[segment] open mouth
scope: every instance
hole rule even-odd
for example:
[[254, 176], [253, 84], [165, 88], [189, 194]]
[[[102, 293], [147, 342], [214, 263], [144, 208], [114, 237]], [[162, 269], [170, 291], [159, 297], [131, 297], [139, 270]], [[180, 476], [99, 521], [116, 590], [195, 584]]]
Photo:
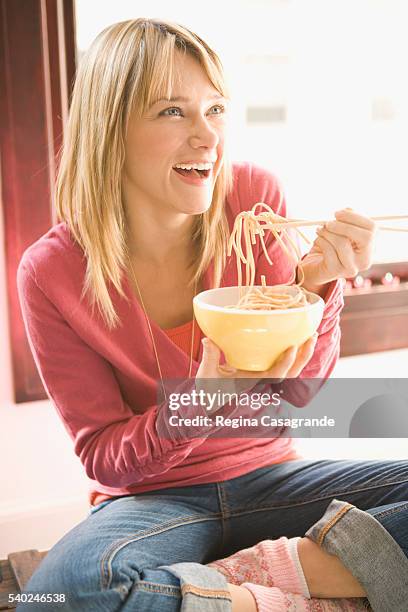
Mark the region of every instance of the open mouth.
[[210, 176], [211, 170], [204, 170], [190, 169], [190, 170], [179, 168], [173, 167], [173, 171], [174, 170], [183, 176], [196, 177], [196, 178], [205, 179], [209, 177]]

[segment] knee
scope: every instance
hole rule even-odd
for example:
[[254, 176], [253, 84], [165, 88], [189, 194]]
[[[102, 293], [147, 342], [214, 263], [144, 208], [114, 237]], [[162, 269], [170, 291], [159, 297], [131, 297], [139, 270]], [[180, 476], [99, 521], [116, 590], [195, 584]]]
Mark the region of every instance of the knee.
[[[119, 575], [110, 565], [105, 563], [97, 538], [92, 542], [81, 539], [73, 540], [69, 538], [60, 541], [47, 555], [29, 581], [24, 590], [24, 594], [35, 601], [21, 603], [16, 611], [33, 612], [48, 610], [60, 610], [64, 612], [94, 610], [116, 610], [120, 608], [138, 577], [137, 571], [133, 570], [132, 575], [123, 572]], [[43, 604], [45, 595], [52, 603]]]

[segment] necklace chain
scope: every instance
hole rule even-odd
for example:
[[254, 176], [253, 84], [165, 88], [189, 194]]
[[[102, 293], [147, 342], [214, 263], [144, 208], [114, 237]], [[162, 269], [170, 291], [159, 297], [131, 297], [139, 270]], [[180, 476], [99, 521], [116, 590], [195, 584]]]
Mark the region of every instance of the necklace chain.
[[[129, 257], [129, 263], [135, 285], [137, 289], [140, 300], [141, 305], [144, 312], [145, 317], [148, 327], [151, 339], [159, 375], [164, 396], [164, 397], [167, 402], [167, 396], [166, 392], [156, 344], [154, 338], [153, 332], [141, 292], [134, 269], [132, 262]], [[194, 346], [195, 326], [195, 317], [193, 311], [192, 329], [191, 336], [190, 355], [188, 377], [191, 378], [192, 369], [193, 353]], [[197, 284], [196, 282], [194, 285], [194, 295], [196, 294]]]

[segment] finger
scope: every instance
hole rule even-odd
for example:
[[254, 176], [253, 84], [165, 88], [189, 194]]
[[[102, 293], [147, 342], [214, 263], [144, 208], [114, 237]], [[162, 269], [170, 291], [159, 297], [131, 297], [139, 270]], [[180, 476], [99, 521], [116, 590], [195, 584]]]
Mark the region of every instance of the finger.
[[327, 270], [331, 272], [333, 277], [335, 277], [343, 271], [342, 262], [339, 260], [338, 255], [336, 250], [330, 242], [323, 237], [318, 236], [314, 241], [316, 245], [320, 250], [323, 256], [324, 260], [324, 264]]
[[292, 366], [295, 361], [297, 353], [297, 346], [292, 346], [282, 353], [278, 359], [270, 369], [260, 373], [258, 372], [259, 378], [266, 379], [272, 379], [276, 382], [281, 382], [285, 378], [287, 373]]
[[373, 238], [374, 234], [374, 230], [364, 229], [360, 227], [347, 223], [340, 221], [331, 221], [327, 223], [323, 228], [337, 235], [344, 236], [348, 238], [353, 242], [360, 247], [362, 247], [369, 243]]
[[249, 371], [237, 369], [235, 372], [230, 374], [227, 370], [226, 375], [233, 378], [245, 379], [246, 378], [250, 379], [255, 378], [259, 379], [263, 377], [262, 376], [263, 372], [257, 371]]
[[328, 241], [336, 251], [337, 257], [341, 264], [344, 273], [348, 275], [355, 275], [358, 271], [358, 267], [355, 260], [355, 255], [352, 244], [348, 238], [334, 234], [325, 229], [321, 229], [317, 231], [319, 237]]
[[287, 373], [286, 378], [294, 378], [298, 377], [305, 367], [308, 364], [314, 353], [318, 337], [318, 333], [316, 333], [299, 347], [296, 359], [293, 365]]
[[257, 378], [258, 380], [261, 376], [262, 372], [256, 371], [249, 371], [235, 368], [226, 364], [224, 365], [219, 365], [217, 369], [220, 374], [225, 378], [242, 379], [252, 379]]
[[370, 218], [356, 213], [352, 208], [346, 208], [335, 212], [335, 218], [340, 221], [346, 222], [356, 226], [362, 228], [369, 230], [374, 230], [376, 226], [375, 222]]
[[[347, 261], [350, 262], [350, 257], [353, 262], [352, 267], [348, 269], [348, 275], [357, 274], [358, 271], [365, 270], [371, 266], [372, 260], [372, 254], [374, 247], [374, 243], [375, 231], [366, 230], [336, 221], [327, 223], [322, 231], [328, 230], [333, 235], [337, 235], [337, 231], [343, 231], [348, 234], [348, 239], [350, 240], [353, 253], [349, 252], [347, 245], [340, 249], [339, 256], [344, 265], [348, 266]], [[329, 240], [331, 235], [322, 234], [320, 230], [317, 234], [326, 236]]]
[[219, 363], [220, 357], [220, 350], [215, 343], [214, 343], [208, 338], [203, 338], [202, 340], [203, 350], [201, 362], [201, 367], [210, 373], [214, 373], [214, 377], [216, 372]]
[[222, 374], [228, 377], [236, 377], [238, 370], [227, 364], [223, 364], [225, 365], [219, 365], [218, 367], [218, 371]]

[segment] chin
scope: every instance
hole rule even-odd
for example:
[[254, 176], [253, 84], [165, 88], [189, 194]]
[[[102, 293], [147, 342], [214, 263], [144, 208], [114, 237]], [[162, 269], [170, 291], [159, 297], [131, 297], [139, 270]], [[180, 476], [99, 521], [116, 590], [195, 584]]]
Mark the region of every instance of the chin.
[[177, 207], [177, 209], [185, 214], [195, 215], [204, 213], [210, 208], [212, 201], [212, 197], [204, 200], [198, 201], [190, 201], [187, 205], [184, 203]]
[[211, 204], [211, 199], [210, 201], [200, 204], [194, 205], [189, 207], [187, 211], [186, 210], [187, 214], [202, 214], [204, 213], [210, 208]]
[[186, 215], [190, 215], [192, 216], [204, 214], [210, 207], [211, 206], [206, 206], [208, 207], [189, 207], [188, 209], [184, 207], [183, 209], [179, 209], [180, 212]]

